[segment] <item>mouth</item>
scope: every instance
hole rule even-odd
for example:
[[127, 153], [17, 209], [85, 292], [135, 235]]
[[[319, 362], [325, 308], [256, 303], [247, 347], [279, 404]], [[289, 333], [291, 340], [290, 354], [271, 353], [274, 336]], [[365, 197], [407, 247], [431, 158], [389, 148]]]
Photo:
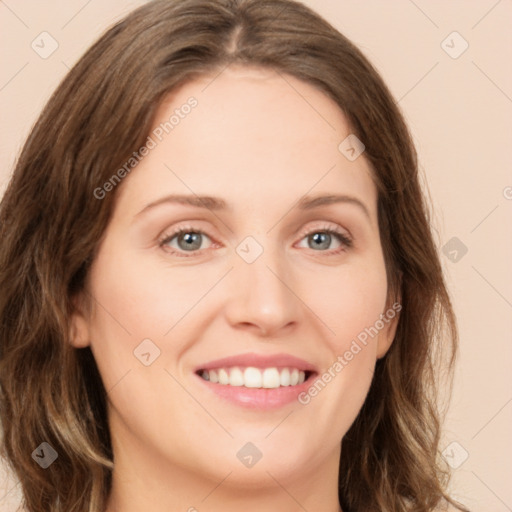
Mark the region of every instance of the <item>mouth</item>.
[[207, 391], [234, 405], [261, 410], [275, 409], [297, 401], [298, 395], [309, 387], [319, 373], [315, 366], [302, 359], [286, 354], [280, 354], [268, 356], [251, 353], [221, 359], [204, 364], [196, 368], [194, 372], [200, 382]]
[[243, 367], [236, 366], [232, 367], [223, 367], [212, 369], [200, 369], [195, 373], [205, 381], [223, 386], [227, 386], [263, 389], [274, 389], [282, 387], [295, 386], [302, 384], [313, 376], [314, 372], [307, 370], [303, 370], [293, 367], [286, 367], [282, 368], [274, 367], [261, 368], [253, 367]]

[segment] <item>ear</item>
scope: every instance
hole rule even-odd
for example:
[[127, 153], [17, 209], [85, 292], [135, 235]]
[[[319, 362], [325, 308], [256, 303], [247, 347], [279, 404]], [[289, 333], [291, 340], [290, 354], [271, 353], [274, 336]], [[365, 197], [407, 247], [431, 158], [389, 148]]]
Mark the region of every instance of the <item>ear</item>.
[[90, 340], [89, 319], [85, 312], [85, 308], [83, 306], [83, 302], [81, 297], [75, 297], [72, 299], [73, 309], [70, 319], [69, 343], [76, 348], [84, 348], [90, 345]]
[[379, 333], [377, 341], [377, 359], [384, 357], [391, 346], [395, 336], [396, 332], [402, 307], [401, 303], [399, 301], [395, 301], [391, 306], [387, 308], [381, 316], [381, 321], [383, 322], [384, 326]]

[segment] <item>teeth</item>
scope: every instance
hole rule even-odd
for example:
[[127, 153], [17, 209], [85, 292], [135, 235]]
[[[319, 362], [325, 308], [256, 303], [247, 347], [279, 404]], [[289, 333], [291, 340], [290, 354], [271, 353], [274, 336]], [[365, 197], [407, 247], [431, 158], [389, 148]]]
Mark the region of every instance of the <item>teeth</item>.
[[280, 382], [281, 386], [287, 386], [291, 385], [290, 372], [291, 371], [287, 368], [286, 368], [282, 370], [280, 376]]
[[285, 368], [279, 369], [275, 367], [261, 369], [253, 367], [248, 367], [244, 369], [237, 367], [231, 368], [221, 368], [214, 370], [203, 370], [201, 374], [202, 378], [213, 383], [218, 383], [222, 385], [241, 386], [249, 388], [264, 388], [269, 389], [287, 386], [293, 386], [301, 384], [305, 381], [305, 372], [294, 368]]
[[245, 387], [256, 388], [262, 388], [262, 375], [260, 369], [249, 367], [245, 369], [243, 375], [244, 383]]
[[244, 376], [242, 372], [239, 368], [234, 368], [230, 370], [230, 375], [229, 384], [232, 386], [243, 386], [244, 384]]
[[280, 387], [280, 376], [277, 368], [268, 368], [263, 371], [263, 388], [275, 388]]
[[218, 376], [219, 384], [225, 385], [229, 384], [229, 375], [225, 369], [221, 368], [218, 372]]

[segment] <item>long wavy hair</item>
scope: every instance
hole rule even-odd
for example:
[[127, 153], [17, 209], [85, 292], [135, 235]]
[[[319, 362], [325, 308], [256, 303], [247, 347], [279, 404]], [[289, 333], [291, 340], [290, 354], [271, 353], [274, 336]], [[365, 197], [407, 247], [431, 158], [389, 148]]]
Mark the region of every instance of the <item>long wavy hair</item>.
[[[385, 356], [377, 361], [373, 381], [363, 407], [344, 438], [339, 470], [339, 501], [345, 512], [430, 512], [446, 501], [464, 511], [448, 494], [449, 471], [439, 451], [443, 411], [437, 396], [441, 377], [451, 385], [458, 340], [456, 322], [430, 226], [432, 212], [420, 184], [416, 150], [400, 110], [377, 71], [353, 43], [309, 8], [292, 0], [154, 0], [137, 9], [106, 32], [71, 69], [48, 102], [25, 143], [0, 207], [0, 407], [2, 432], [2, 452], [21, 483], [24, 506], [28, 512], [103, 512], [110, 492], [113, 458], [107, 415], [107, 397], [90, 348], [76, 349], [69, 343], [70, 321], [75, 296], [80, 292], [115, 204], [115, 191], [98, 200], [95, 194], [147, 139], [159, 104], [172, 90], [198, 76], [214, 76], [232, 64], [262, 67], [292, 75], [314, 86], [334, 100], [347, 117], [353, 133], [364, 142], [378, 192], [378, 221], [387, 272], [390, 304], [399, 295], [402, 308], [394, 342]], [[44, 470], [33, 460], [32, 453], [45, 440], [59, 453], [57, 461]]]

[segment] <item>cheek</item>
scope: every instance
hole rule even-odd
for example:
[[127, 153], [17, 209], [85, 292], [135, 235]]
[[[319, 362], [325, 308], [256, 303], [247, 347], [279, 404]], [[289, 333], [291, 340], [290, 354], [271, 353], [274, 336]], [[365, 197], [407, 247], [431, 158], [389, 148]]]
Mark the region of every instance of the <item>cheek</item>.
[[323, 325], [322, 330], [327, 338], [332, 349], [338, 353], [342, 353], [349, 348], [352, 340], [357, 338], [364, 343], [366, 334], [367, 341], [377, 337], [368, 335], [367, 329], [375, 324], [385, 310], [387, 283], [384, 263], [381, 258], [376, 258], [369, 262], [362, 261], [352, 265], [343, 265], [338, 268], [325, 269], [321, 272], [307, 272], [302, 274], [300, 283], [303, 297], [306, 304], [316, 315]]
[[186, 322], [191, 318], [198, 319], [192, 313], [205, 294], [218, 280], [218, 271], [213, 273], [206, 270], [200, 275], [194, 266], [174, 267], [166, 266], [164, 260], [148, 257], [134, 250], [122, 250], [112, 248], [106, 247], [99, 253], [90, 275], [90, 290], [93, 297], [94, 312], [90, 326], [92, 349], [106, 387], [114, 385], [129, 370], [138, 369], [141, 365], [139, 352], [143, 349], [143, 355], [150, 351], [150, 360], [157, 356], [154, 364], [161, 369], [177, 361], [197, 329], [197, 322]]
[[[204, 293], [205, 284], [190, 267], [189, 272], [162, 270], [162, 266], [150, 265], [134, 252], [116, 250], [116, 253], [106, 250], [99, 254], [90, 276], [91, 290], [95, 306], [91, 324], [91, 346], [104, 386], [108, 393], [110, 404], [119, 428], [119, 418], [137, 431], [151, 431], [151, 439], [158, 439], [169, 435], [168, 428], [173, 418], [183, 414], [200, 416], [201, 412], [191, 407], [190, 398], [165, 370], [168, 369], [181, 380], [181, 376], [175, 374], [174, 367], [187, 346], [188, 339], [193, 336], [182, 327], [189, 324], [181, 321]], [[155, 415], [156, 410], [163, 424], [148, 422], [148, 418]]]
[[314, 281], [315, 286], [307, 296], [307, 305], [316, 313], [323, 323], [324, 340], [329, 349], [330, 359], [320, 373], [319, 377], [299, 400], [312, 416], [323, 419], [323, 424], [331, 425], [336, 435], [343, 434], [347, 431], [359, 412], [367, 395], [373, 376], [376, 359], [377, 343], [381, 330], [380, 314], [385, 313], [387, 286], [384, 261], [380, 258], [376, 258], [366, 264], [343, 266], [324, 274], [316, 274]]
[[135, 342], [136, 337], [150, 337], [161, 338], [190, 310], [204, 292], [205, 283], [197, 278], [197, 272], [190, 268], [178, 271], [163, 267], [161, 263], [151, 264], [150, 258], [137, 258], [136, 254], [119, 259], [115, 258], [98, 258], [98, 264], [91, 276], [91, 282], [96, 283], [92, 289], [95, 298], [99, 305], [94, 322], [103, 329], [111, 328], [117, 330], [121, 325], [125, 334], [130, 333]]

